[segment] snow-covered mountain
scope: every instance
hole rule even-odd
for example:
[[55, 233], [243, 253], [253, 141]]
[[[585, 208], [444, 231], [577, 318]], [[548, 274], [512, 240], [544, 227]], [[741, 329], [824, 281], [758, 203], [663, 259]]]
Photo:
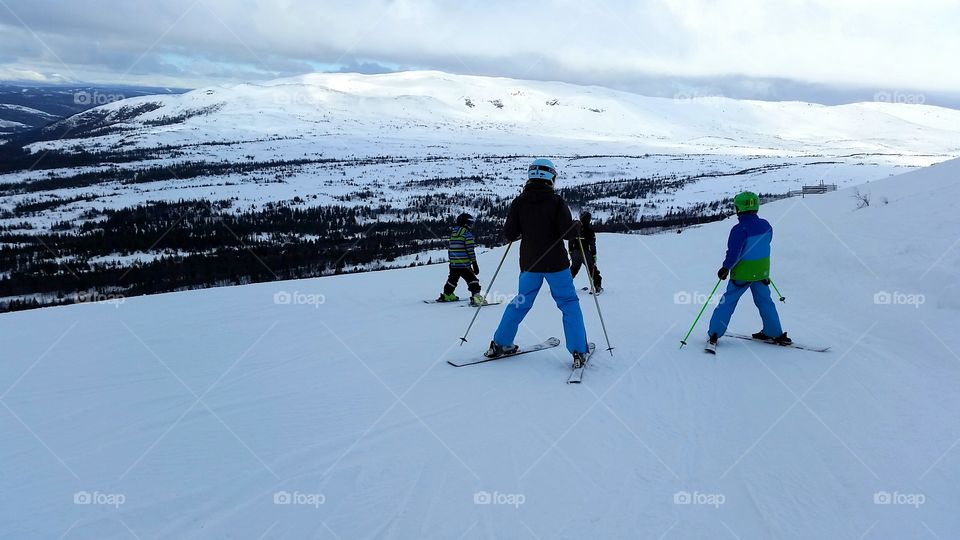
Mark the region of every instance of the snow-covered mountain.
[[[420, 72], [384, 75], [316, 74], [265, 83], [201, 89], [184, 94], [136, 97], [97, 107], [21, 137], [0, 149], [0, 260], [14, 270], [0, 269], [0, 309], [12, 302], [44, 302], [97, 292], [140, 294], [189, 287], [355, 271], [434, 260], [449, 216], [467, 210], [479, 216], [488, 245], [497, 242], [493, 227], [525, 180], [525, 169], [533, 156], [551, 156], [562, 171], [558, 187], [577, 210], [589, 208], [608, 230], [622, 231], [686, 225], [722, 214], [731, 195], [746, 188], [773, 198], [794, 194], [808, 184], [855, 185], [960, 156], [960, 111], [920, 105], [865, 103], [833, 107], [802, 103], [777, 103], [679, 96], [675, 99], [651, 98], [597, 87]], [[374, 247], [377, 242], [394, 245], [390, 254]], [[361, 237], [370, 240], [355, 250]]]
[[[887, 153], [921, 155], [959, 153], [960, 111], [938, 107], [885, 103], [861, 103], [837, 107], [797, 102], [765, 102], [679, 95], [674, 99], [653, 98], [597, 87], [427, 72], [407, 72], [383, 75], [313, 74], [265, 83], [201, 89], [178, 96], [147, 96], [108, 105], [66, 120], [66, 125], [95, 132], [108, 124], [123, 132], [83, 142], [82, 146], [108, 147], [119, 144], [145, 147], [293, 137], [320, 147], [326, 154], [375, 155], [431, 151], [436, 148], [465, 153], [485, 153], [511, 149], [553, 154], [594, 153], [697, 152], [738, 154]], [[39, 147], [55, 147], [59, 143], [48, 143]], [[359, 138], [368, 144], [356, 145]]]
[[[234, 208], [257, 208], [298, 199], [308, 206], [349, 205], [406, 209], [417, 196], [509, 196], [523, 183], [524, 168], [534, 154], [554, 157], [563, 172], [563, 187], [614, 181], [630, 183], [657, 178], [675, 180], [670, 187], [625, 208], [627, 213], [655, 216], [719, 200], [742, 188], [779, 195], [818, 182], [853, 185], [960, 156], [960, 111], [921, 105], [865, 103], [832, 107], [798, 102], [779, 103], [678, 95], [676, 99], [652, 98], [598, 87], [425, 72], [408, 72], [384, 75], [315, 74], [265, 83], [200, 89], [180, 95], [136, 97], [104, 105], [52, 125], [27, 146], [36, 157], [23, 158], [24, 167], [33, 166], [52, 149], [63, 153], [98, 152], [78, 166], [0, 174], [0, 211], [52, 201], [69, 201], [39, 215], [21, 212], [0, 220], [0, 226], [25, 222], [41, 232], [58, 222], [78, 222], [91, 209], [116, 209], [152, 201], [176, 201], [186, 197], [234, 201]], [[177, 168], [146, 181], [134, 178], [144, 169], [198, 164], [216, 164], [190, 176]], [[626, 199], [602, 193], [596, 204], [622, 207]], [[108, 171], [99, 181], [88, 178]]]
[[125, 86], [13, 83], [0, 82], [0, 143], [10, 135], [44, 127], [56, 121], [100, 105], [136, 96], [177, 93], [184, 91], [175, 89]]
[[[424, 305], [445, 279], [442, 266], [187, 292], [0, 315], [5, 347], [0, 369], [0, 538], [426, 538], [765, 538], [957, 538], [960, 534], [956, 487], [960, 481], [960, 361], [960, 253], [957, 249], [960, 160], [860, 186], [872, 203], [859, 211], [851, 190], [766, 204], [761, 211], [776, 227], [772, 272], [787, 301], [779, 307], [785, 327], [796, 340], [833, 346], [821, 355], [724, 338], [716, 358], [698, 351], [706, 327], [702, 321], [688, 349], [677, 345], [713, 283], [731, 220], [664, 236], [599, 235], [600, 263], [608, 293], [599, 297], [616, 354], [595, 356], [580, 387], [564, 384], [570, 363], [562, 349], [466, 368], [451, 368], [444, 360], [480, 352], [497, 324], [501, 307], [484, 308], [466, 346], [456, 346], [473, 312], [453, 305]], [[521, 344], [559, 334], [560, 316], [544, 292], [520, 332]], [[513, 250], [491, 293], [512, 294], [519, 267]], [[752, 332], [759, 324], [751, 302], [744, 298], [731, 327]], [[484, 286], [504, 252], [501, 247], [481, 254]], [[583, 300], [591, 340], [603, 342], [592, 299]]]

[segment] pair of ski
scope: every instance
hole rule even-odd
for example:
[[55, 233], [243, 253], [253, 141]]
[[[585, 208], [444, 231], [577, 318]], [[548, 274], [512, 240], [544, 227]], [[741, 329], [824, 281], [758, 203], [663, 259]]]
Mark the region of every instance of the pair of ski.
[[[827, 352], [830, 348], [829, 346], [825, 347], [806, 345], [794, 342], [788, 345], [782, 345], [773, 341], [762, 340], [753, 338], [751, 335], [732, 333], [727, 332], [724, 337], [730, 337], [774, 345], [786, 348], [791, 348], [815, 352]], [[716, 354], [716, 345], [713, 345], [708, 342], [705, 347], [705, 352], [712, 354]]]
[[[476, 358], [460, 361], [447, 360], [449, 364], [455, 367], [462, 367], [479, 364], [491, 361], [518, 356], [528, 353], [545, 350], [559, 346], [561, 342], [557, 337], [552, 337], [538, 344], [530, 346], [521, 346], [515, 353], [507, 354], [490, 358], [483, 355]], [[594, 343], [589, 343], [589, 349], [584, 362], [581, 367], [573, 369], [567, 381], [568, 384], [577, 384], [581, 383], [584, 370], [596, 347]]]

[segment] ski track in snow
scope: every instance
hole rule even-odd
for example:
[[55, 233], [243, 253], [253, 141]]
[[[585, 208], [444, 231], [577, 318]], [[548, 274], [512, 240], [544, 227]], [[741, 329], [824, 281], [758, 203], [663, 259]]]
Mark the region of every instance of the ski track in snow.
[[[437, 266], [177, 293], [0, 315], [4, 349], [0, 372], [0, 538], [422, 538], [911, 538], [960, 536], [957, 485], [960, 480], [957, 311], [960, 307], [957, 199], [960, 160], [865, 185], [875, 203], [858, 211], [849, 191], [767, 204], [761, 213], [775, 225], [773, 273], [788, 302], [778, 305], [786, 329], [799, 341], [833, 345], [830, 353], [817, 354], [722, 338], [715, 357], [700, 352], [707, 321], [702, 320], [683, 351], [677, 345], [700, 305], [675, 300], [678, 293], [697, 297], [710, 290], [732, 219], [674, 234], [647, 236], [601, 234], [598, 241], [607, 292], [600, 299], [616, 355], [607, 354], [592, 299], [582, 302], [591, 339], [599, 345], [580, 386], [565, 384], [570, 361], [564, 347], [465, 368], [451, 368], [444, 360], [482, 351], [498, 322], [502, 307], [483, 310], [465, 346], [457, 345], [472, 312], [419, 301], [442, 284], [447, 269]], [[529, 344], [560, 333], [560, 315], [544, 290], [517, 338]], [[730, 328], [751, 333], [759, 323], [751, 301], [743, 299]], [[513, 253], [491, 292], [512, 293], [519, 270]], [[73, 503], [76, 492], [124, 495], [121, 506]], [[923, 494], [923, 505], [874, 504], [875, 493]], [[323, 304], [276, 304], [277, 292], [323, 295]], [[323, 504], [274, 504], [280, 492], [319, 501]], [[495, 269], [503, 247], [480, 255], [483, 269]], [[519, 504], [475, 504], [484, 491], [490, 493]], [[723, 504], [676, 504], [684, 494]], [[923, 304], [906, 304], [910, 294], [924, 294]], [[889, 305], [874, 295], [893, 292]]]

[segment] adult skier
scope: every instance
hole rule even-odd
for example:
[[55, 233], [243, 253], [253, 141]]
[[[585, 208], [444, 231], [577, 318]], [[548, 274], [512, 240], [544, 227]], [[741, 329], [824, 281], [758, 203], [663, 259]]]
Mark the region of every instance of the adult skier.
[[573, 220], [567, 203], [553, 191], [558, 172], [552, 162], [546, 159], [537, 159], [528, 167], [528, 180], [523, 191], [511, 204], [504, 228], [505, 237], [510, 241], [520, 240], [520, 270], [518, 294], [507, 306], [485, 356], [491, 358], [516, 352], [519, 348], [513, 343], [520, 324], [531, 308], [545, 279], [548, 283], [552, 297], [561, 311], [567, 349], [572, 354], [574, 369], [584, 366], [588, 348], [582, 312], [570, 269], [570, 263], [563, 241], [575, 238], [579, 232], [579, 223]]
[[[584, 210], [580, 215], [581, 231], [577, 238], [569, 241], [569, 248], [571, 260], [571, 276], [576, 277], [581, 267], [586, 264], [587, 272], [591, 274], [592, 282], [596, 292], [599, 293], [603, 290], [601, 285], [602, 277], [597, 266], [596, 234], [591, 224], [592, 216], [590, 212]], [[581, 252], [581, 246], [586, 252]]]
[[733, 199], [739, 221], [729, 233], [726, 255], [717, 277], [724, 281], [729, 275], [730, 281], [725, 292], [713, 313], [709, 324], [707, 351], [714, 351], [718, 340], [725, 333], [738, 301], [746, 290], [750, 289], [763, 323], [762, 331], [752, 334], [752, 338], [789, 346], [793, 342], [782, 329], [776, 307], [770, 292], [769, 283], [771, 244], [773, 233], [772, 225], [758, 216], [760, 204], [758, 196], [751, 192], [742, 192]]
[[475, 240], [471, 230], [475, 223], [475, 219], [470, 213], [462, 213], [457, 217], [455, 226], [451, 227], [451, 234], [448, 245], [449, 273], [443, 291], [437, 300], [439, 302], [451, 302], [460, 300], [454, 293], [460, 279], [465, 281], [471, 295], [470, 304], [474, 306], [481, 305], [484, 300], [480, 293], [481, 287], [478, 277], [479, 269], [475, 252]]

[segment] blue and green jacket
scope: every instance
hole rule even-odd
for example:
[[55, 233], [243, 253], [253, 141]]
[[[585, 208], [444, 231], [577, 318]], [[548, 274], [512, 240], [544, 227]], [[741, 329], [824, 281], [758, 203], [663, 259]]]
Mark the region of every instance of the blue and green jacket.
[[471, 268], [476, 259], [475, 250], [475, 241], [472, 232], [466, 227], [456, 226], [452, 228], [448, 248], [448, 256], [450, 267], [457, 268]]
[[770, 265], [771, 245], [773, 230], [771, 224], [754, 213], [745, 213], [737, 215], [739, 223], [732, 228], [729, 235], [726, 256], [723, 263], [723, 267], [731, 270], [730, 276], [731, 280], [751, 282], [768, 279], [770, 274]]

